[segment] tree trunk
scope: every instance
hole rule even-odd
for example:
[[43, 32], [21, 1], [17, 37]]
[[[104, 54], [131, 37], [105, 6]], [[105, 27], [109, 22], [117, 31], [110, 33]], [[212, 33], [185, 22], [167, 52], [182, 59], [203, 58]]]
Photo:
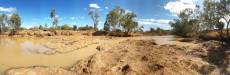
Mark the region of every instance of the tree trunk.
[[227, 29], [226, 27], [227, 31], [226, 34], [227, 32], [227, 37], [229, 37], [229, 28], [228, 30], [229, 24], [229, 20], [227, 23]]
[[221, 45], [223, 45], [224, 41], [223, 29], [220, 29], [220, 34], [219, 32], [220, 38], [219, 40], [221, 41]]
[[0, 24], [0, 35], [2, 32], [2, 26]]

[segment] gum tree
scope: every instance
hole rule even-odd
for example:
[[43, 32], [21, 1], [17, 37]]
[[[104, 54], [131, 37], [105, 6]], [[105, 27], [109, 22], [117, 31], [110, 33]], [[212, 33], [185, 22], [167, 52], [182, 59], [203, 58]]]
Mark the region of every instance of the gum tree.
[[56, 14], [56, 10], [54, 9], [52, 9], [50, 15], [51, 18], [53, 22], [52, 21], [53, 28], [55, 28], [56, 30], [58, 22], [58, 18]]
[[122, 17], [121, 22], [121, 26], [123, 27], [124, 31], [126, 34], [127, 36], [128, 34], [128, 33], [132, 31], [138, 27], [138, 21], [137, 23], [134, 19], [137, 17], [135, 13], [131, 12], [130, 12], [128, 13], [127, 13]]
[[20, 28], [21, 24], [21, 20], [20, 16], [16, 13], [12, 14], [10, 18], [10, 23], [12, 24], [10, 24], [12, 29], [12, 33], [15, 34]]
[[0, 33], [7, 31], [6, 25], [7, 25], [9, 21], [8, 22], [8, 18], [6, 14], [1, 14], [0, 17]]
[[116, 31], [116, 27], [119, 26], [120, 26], [121, 22], [120, 22], [122, 18], [124, 13], [125, 13], [124, 9], [120, 8], [121, 7], [117, 7], [111, 11], [107, 14], [106, 23], [107, 21], [108, 25], [109, 23], [112, 28], [112, 31]]
[[94, 30], [98, 30], [97, 25], [98, 27], [99, 22], [99, 18], [98, 20], [99, 16], [99, 13], [97, 8], [90, 8], [89, 15], [90, 15], [92, 20], [93, 20], [94, 24]]

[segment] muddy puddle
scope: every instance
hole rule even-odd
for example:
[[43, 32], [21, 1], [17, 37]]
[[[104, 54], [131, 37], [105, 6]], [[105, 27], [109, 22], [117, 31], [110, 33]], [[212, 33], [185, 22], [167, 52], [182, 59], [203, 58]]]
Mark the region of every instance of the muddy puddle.
[[0, 74], [2, 74], [8, 69], [18, 67], [40, 66], [47, 66], [56, 67], [54, 66], [67, 67], [73, 65], [76, 61], [80, 59], [85, 58], [95, 53], [96, 53], [96, 45], [92, 45], [92, 46], [80, 49], [72, 52], [61, 54], [52, 54], [54, 55], [41, 54], [44, 52], [51, 51], [53, 50], [49, 48], [43, 43], [45, 43], [49, 40], [34, 39], [22, 38], [16, 38], [18, 39], [12, 38], [0, 38]]
[[169, 35], [165, 36], [147, 36], [135, 37], [133, 38], [141, 40], [142, 39], [152, 39], [153, 40], [159, 45], [171, 44], [175, 44], [176, 43], [175, 39], [176, 41], [176, 37], [172, 35]]

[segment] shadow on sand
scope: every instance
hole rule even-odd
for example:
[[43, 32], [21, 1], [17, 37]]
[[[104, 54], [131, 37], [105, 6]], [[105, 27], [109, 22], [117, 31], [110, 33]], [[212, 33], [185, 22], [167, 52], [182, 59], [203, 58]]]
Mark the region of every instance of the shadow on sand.
[[[230, 46], [228, 45], [223, 45], [225, 46], [213, 47], [208, 48], [208, 52], [207, 57], [204, 58], [204, 60], [205, 60], [211, 64], [215, 65], [219, 70], [219, 74], [222, 75], [230, 75], [229, 71], [228, 70], [229, 61], [230, 55]], [[209, 75], [210, 72], [211, 74], [210, 70], [210, 68], [208, 72], [206, 71], [202, 71], [202, 74], [205, 75]], [[214, 69], [215, 68], [211, 69], [213, 71]]]

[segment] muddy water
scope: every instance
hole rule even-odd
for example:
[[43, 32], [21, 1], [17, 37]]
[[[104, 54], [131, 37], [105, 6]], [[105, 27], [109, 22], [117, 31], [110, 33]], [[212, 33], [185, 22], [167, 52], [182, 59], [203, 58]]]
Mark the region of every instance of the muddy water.
[[8, 38], [0, 38], [0, 75], [4, 73], [3, 72], [10, 68], [19, 67], [38, 66], [49, 66], [53, 67], [57, 66], [66, 67], [73, 65], [76, 61], [80, 59], [85, 58], [95, 53], [96, 53], [96, 45], [92, 45], [91, 47], [83, 48], [79, 50], [74, 51], [69, 53], [63, 54], [57, 54], [51, 55], [39, 54], [35, 52], [44, 52], [51, 49], [49, 49], [41, 43], [44, 43], [48, 40], [34, 39], [20, 38], [16, 39]]
[[191, 42], [180, 42], [176, 40], [180, 39], [182, 39], [173, 35], [168, 35], [166, 36], [144, 36], [136, 38], [134, 39], [151, 39], [155, 40], [155, 42], [159, 45], [166, 45], [164, 44], [171, 45], [178, 45], [176, 46], [181, 47], [194, 48], [198, 46], [199, 45]]
[[172, 35], [169, 35], [165, 36], [144, 36], [138, 37], [134, 37], [134, 39], [140, 39], [138, 40], [145, 39], [151, 39], [155, 41], [158, 45], [171, 44], [175, 44], [176, 43], [175, 39], [176, 41], [176, 37]]

